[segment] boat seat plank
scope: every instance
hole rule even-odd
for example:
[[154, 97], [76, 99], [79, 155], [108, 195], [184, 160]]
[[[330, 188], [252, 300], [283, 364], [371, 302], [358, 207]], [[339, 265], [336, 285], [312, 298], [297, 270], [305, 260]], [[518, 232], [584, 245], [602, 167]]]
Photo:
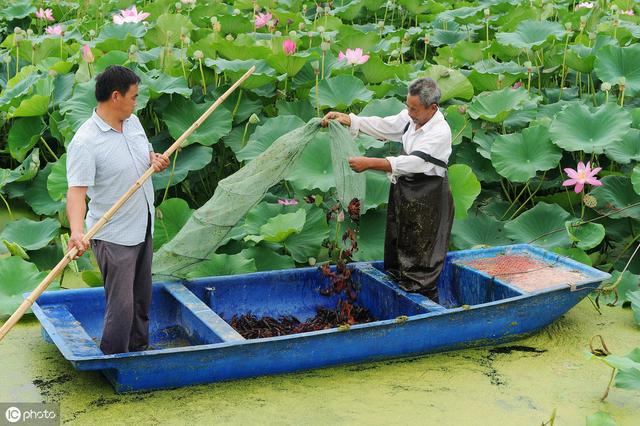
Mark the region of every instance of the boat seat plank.
[[[244, 341], [245, 339], [209, 307], [203, 302], [186, 287], [179, 283], [165, 283], [164, 287], [180, 304], [196, 318], [201, 321], [204, 325], [220, 339], [224, 341]], [[215, 343], [213, 340], [209, 343]]]
[[80, 357], [103, 356], [104, 354], [96, 343], [87, 333], [80, 323], [67, 308], [65, 304], [56, 304], [41, 308], [46, 314], [48, 319], [54, 327], [57, 333], [64, 341], [64, 343], [74, 355]]
[[399, 292], [412, 301], [426, 309], [429, 312], [435, 312], [446, 311], [446, 308], [425, 296], [418, 293], [410, 293], [405, 291], [398, 287], [396, 283], [386, 274], [369, 264], [357, 264], [354, 268], [362, 273], [368, 275]]

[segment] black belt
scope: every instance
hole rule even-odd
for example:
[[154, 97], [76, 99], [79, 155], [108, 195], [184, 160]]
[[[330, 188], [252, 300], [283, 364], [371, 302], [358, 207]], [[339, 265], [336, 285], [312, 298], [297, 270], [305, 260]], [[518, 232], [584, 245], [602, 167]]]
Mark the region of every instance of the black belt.
[[[416, 156], [422, 159], [426, 162], [428, 162], [446, 169], [449, 167], [447, 163], [428, 154], [421, 151], [415, 150], [407, 155]], [[407, 132], [411, 122], [408, 122], [404, 129], [403, 134]]]

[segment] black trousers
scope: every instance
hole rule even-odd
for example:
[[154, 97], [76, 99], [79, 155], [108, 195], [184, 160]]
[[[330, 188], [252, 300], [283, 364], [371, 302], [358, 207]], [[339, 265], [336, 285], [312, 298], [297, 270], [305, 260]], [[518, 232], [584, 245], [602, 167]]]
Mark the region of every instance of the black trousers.
[[384, 267], [396, 280], [403, 289], [410, 292], [419, 292], [438, 303], [437, 280], [442, 270], [447, 252], [455, 209], [447, 177], [431, 176], [416, 173], [415, 177], [400, 177], [395, 184], [391, 185], [388, 204], [384, 257]]
[[149, 340], [149, 311], [151, 302], [152, 286], [151, 266], [153, 251], [151, 228], [151, 218], [149, 214], [145, 241], [135, 246], [126, 246], [99, 240], [92, 240], [91, 245], [103, 277], [106, 299], [106, 307], [104, 319], [104, 327], [100, 347], [104, 354], [110, 354], [146, 350]]

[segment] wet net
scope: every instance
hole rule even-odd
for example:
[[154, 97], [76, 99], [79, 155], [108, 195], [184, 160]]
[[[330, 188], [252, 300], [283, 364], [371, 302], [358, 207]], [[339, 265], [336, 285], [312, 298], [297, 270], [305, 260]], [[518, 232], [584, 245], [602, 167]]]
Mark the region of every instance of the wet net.
[[[175, 237], [165, 244], [154, 254], [153, 273], [156, 277], [166, 277], [183, 278], [201, 262], [207, 260], [225, 240], [232, 229], [252, 207], [259, 203], [270, 188], [285, 178], [292, 169], [305, 148], [322, 129], [320, 119], [314, 118], [304, 125], [280, 137], [260, 155], [235, 173], [220, 181], [211, 199], [195, 212]], [[357, 147], [350, 134], [341, 124], [331, 121], [328, 128], [331, 142], [331, 156], [336, 185], [337, 198], [345, 209], [353, 198], [363, 199], [365, 194], [365, 175], [353, 172], [348, 165], [348, 157], [358, 155]]]

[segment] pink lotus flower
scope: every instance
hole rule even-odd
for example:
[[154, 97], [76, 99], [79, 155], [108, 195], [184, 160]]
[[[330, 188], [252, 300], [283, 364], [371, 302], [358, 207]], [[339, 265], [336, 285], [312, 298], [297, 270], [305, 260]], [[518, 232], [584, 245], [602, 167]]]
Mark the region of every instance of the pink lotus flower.
[[519, 81], [515, 83], [512, 87], [513, 89], [517, 89], [523, 86], [523, 83]]
[[95, 59], [90, 47], [90, 46], [85, 44], [82, 48], [82, 56], [84, 60], [88, 63], [93, 63]]
[[581, 2], [576, 5], [575, 8], [577, 10], [582, 8], [591, 9], [594, 7], [594, 3], [592, 2]]
[[279, 199], [278, 202], [278, 204], [286, 206], [291, 205], [297, 205], [298, 203], [299, 202], [295, 199]]
[[283, 42], [282, 46], [285, 54], [288, 55], [293, 55], [296, 51], [297, 46], [296, 45], [295, 41], [289, 39], [285, 39]]
[[634, 16], [635, 14], [632, 8], [627, 10], [623, 10], [622, 9], [621, 14], [630, 16]]
[[40, 8], [39, 10], [35, 12], [36, 19], [37, 18], [41, 20], [52, 21], [54, 21], [55, 20], [52, 13], [52, 10], [48, 8], [46, 9]]
[[118, 25], [121, 25], [125, 23], [136, 23], [141, 22], [147, 18], [150, 14], [142, 11], [138, 12], [135, 5], [130, 8], [121, 10], [120, 13], [113, 16], [113, 22]]
[[61, 36], [63, 35], [63, 30], [61, 25], [57, 24], [57, 25], [47, 27], [45, 30], [46, 33], [50, 35]]
[[595, 186], [601, 186], [602, 184], [595, 176], [601, 169], [601, 167], [597, 167], [592, 170], [588, 161], [586, 165], [582, 162], [579, 162], [576, 170], [569, 168], [563, 169], [570, 179], [565, 180], [562, 185], [565, 186], [570, 186], [575, 185], [574, 189], [576, 193], [582, 192], [584, 185], [589, 184]]
[[341, 52], [340, 50], [338, 59], [341, 61], [345, 59], [348, 65], [353, 65], [363, 64], [369, 60], [369, 55], [364, 55], [361, 48], [357, 48], [355, 49], [346, 49], [346, 53]]
[[269, 24], [273, 17], [272, 14], [267, 12], [268, 13], [259, 13], [255, 18], [255, 25], [256, 29], [260, 28]]

